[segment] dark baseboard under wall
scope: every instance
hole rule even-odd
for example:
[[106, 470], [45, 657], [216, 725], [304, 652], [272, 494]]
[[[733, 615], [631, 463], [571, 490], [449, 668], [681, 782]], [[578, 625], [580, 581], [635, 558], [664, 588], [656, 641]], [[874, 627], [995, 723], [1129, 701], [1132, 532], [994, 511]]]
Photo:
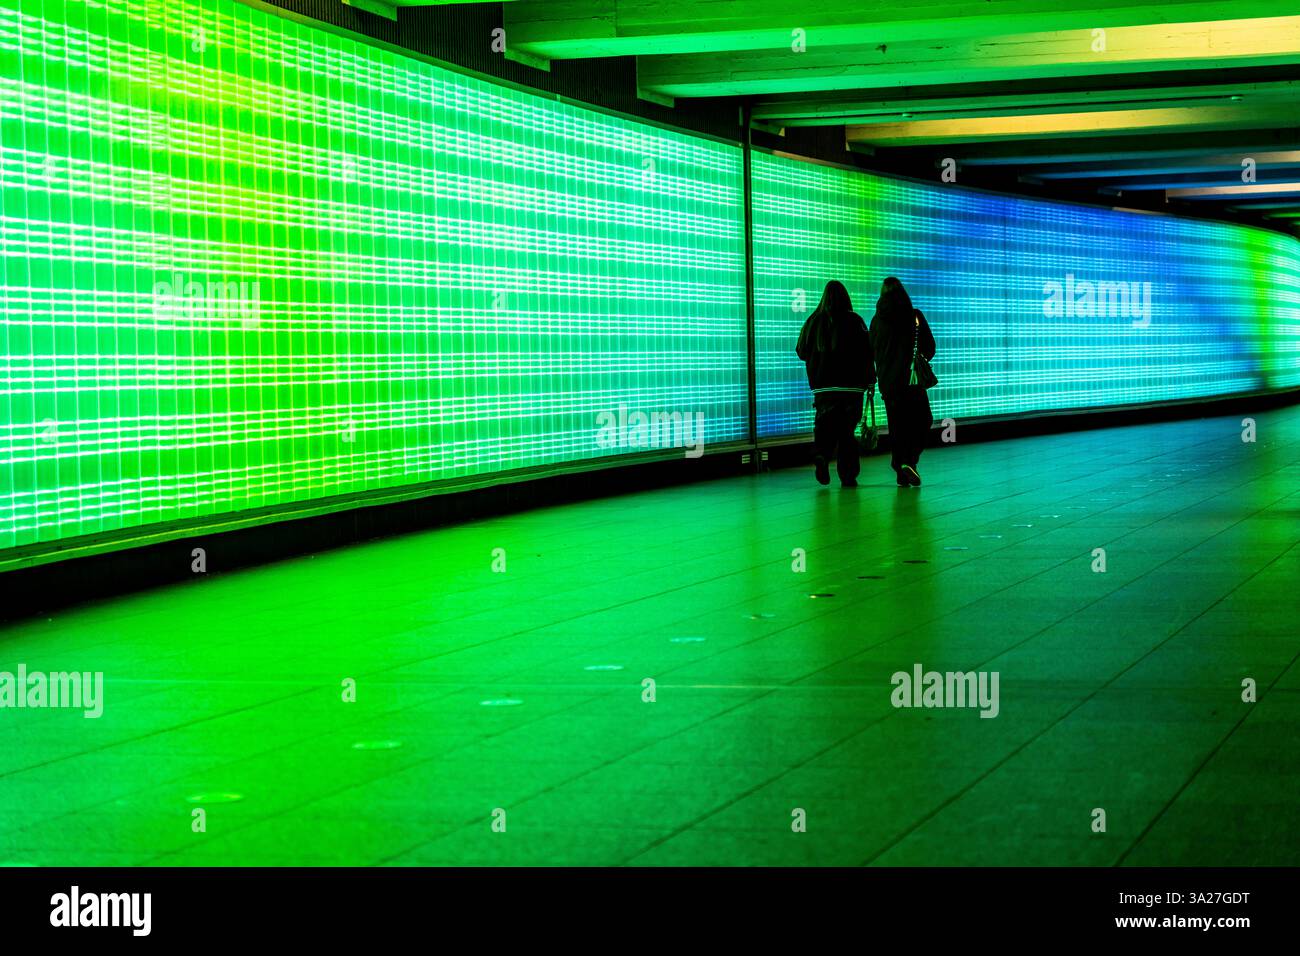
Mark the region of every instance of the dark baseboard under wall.
[[[167, 540], [0, 572], [0, 620], [17, 620], [115, 596], [195, 579], [193, 550], [203, 548], [208, 577], [284, 559], [328, 550], [354, 543], [559, 504], [721, 478], [733, 478], [763, 470], [806, 465], [813, 454], [808, 440], [761, 442], [759, 452], [732, 450], [694, 459], [676, 458], [540, 477], [348, 509], [220, 531], [197, 531]], [[958, 423], [962, 443], [1177, 420], [1226, 416], [1286, 406], [1300, 401], [1300, 390], [1215, 400]], [[886, 433], [876, 454], [889, 452], [889, 439]], [[938, 428], [931, 433], [931, 444], [941, 443]]]

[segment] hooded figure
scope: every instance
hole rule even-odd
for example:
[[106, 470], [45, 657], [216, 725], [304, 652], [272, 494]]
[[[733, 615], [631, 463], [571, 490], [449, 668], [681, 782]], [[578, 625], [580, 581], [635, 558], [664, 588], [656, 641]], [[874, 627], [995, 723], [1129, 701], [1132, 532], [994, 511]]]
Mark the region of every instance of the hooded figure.
[[936, 352], [936, 343], [924, 315], [914, 307], [906, 290], [896, 277], [885, 278], [869, 331], [877, 378], [886, 409], [889, 433], [893, 450], [891, 463], [900, 486], [921, 485], [921, 480], [916, 468], [932, 424], [932, 415], [926, 389], [911, 382], [914, 350], [930, 361]]
[[849, 294], [841, 282], [832, 279], [826, 286], [819, 304], [802, 328], [795, 351], [805, 364], [809, 385], [813, 392], [815, 413], [814, 430], [815, 473], [819, 484], [829, 484], [829, 460], [835, 456], [838, 474], [844, 487], [856, 487], [859, 470], [858, 448], [855, 430], [863, 412], [863, 394], [876, 381], [870, 341], [864, 319], [853, 311]]

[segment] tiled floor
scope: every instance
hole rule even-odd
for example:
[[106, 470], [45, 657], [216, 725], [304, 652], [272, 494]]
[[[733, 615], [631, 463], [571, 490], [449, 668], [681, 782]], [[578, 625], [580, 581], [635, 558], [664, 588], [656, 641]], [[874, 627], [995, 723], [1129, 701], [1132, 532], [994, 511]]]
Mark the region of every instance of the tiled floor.
[[[868, 459], [861, 489], [818, 488], [804, 469], [587, 502], [394, 539], [194, 582], [11, 626], [0, 636], [0, 671], [103, 671], [106, 709], [97, 721], [73, 711], [0, 709], [0, 864], [100, 864], [1295, 864], [1300, 862], [1300, 408], [1259, 413], [1259, 441], [1243, 443], [1239, 417], [1134, 427], [930, 450], [922, 461], [925, 488], [898, 490], [882, 458]], [[891, 674], [924, 670], [998, 672], [999, 716], [982, 720], [974, 708], [894, 708]], [[1258, 702], [1242, 702], [1242, 679], [1257, 682]], [[506, 572], [492, 571], [495, 548], [506, 549]], [[356, 679], [356, 702], [343, 702], [344, 679]], [[1094, 548], [1105, 548], [1106, 572], [1094, 571]], [[206, 832], [193, 832], [196, 808], [206, 811]], [[807, 571], [793, 571], [796, 548], [806, 553]]]

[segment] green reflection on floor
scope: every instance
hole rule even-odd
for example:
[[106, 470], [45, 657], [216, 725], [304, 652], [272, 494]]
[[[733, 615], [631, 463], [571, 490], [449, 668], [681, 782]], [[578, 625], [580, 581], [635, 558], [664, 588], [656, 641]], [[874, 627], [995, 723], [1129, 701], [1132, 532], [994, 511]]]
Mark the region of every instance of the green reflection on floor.
[[[488, 864], [1294, 864], [1300, 861], [1300, 635], [1294, 625], [1300, 462], [1300, 410], [1259, 413], [1259, 441], [1243, 444], [1237, 417], [933, 449], [922, 459], [923, 489], [898, 490], [882, 458], [868, 460], [859, 490], [821, 489], [799, 469], [565, 506], [395, 539], [167, 588], [8, 627], [0, 641], [0, 671], [103, 671], [106, 708], [97, 721], [70, 710], [0, 709], [0, 862], [11, 865]], [[893, 708], [891, 674], [924, 670], [999, 672], [999, 716], [988, 720], [970, 708]], [[493, 548], [505, 548], [507, 571], [492, 573]], [[1241, 701], [1245, 679], [1256, 682], [1258, 702]]]

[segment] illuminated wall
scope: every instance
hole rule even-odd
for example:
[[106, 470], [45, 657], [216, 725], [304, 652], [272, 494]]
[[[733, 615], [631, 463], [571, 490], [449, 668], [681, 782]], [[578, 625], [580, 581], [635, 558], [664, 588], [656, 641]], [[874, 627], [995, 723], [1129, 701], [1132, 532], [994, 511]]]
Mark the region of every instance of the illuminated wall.
[[895, 180], [757, 152], [753, 159], [753, 197], [757, 392], [760, 437], [800, 434], [811, 429], [811, 399], [802, 365], [792, 351], [801, 325], [831, 277], [845, 281], [857, 310], [869, 323], [883, 277], [897, 274], [933, 328], [939, 346], [934, 366], [941, 383], [930, 393], [936, 417], [967, 418], [1164, 401], [1300, 386], [1300, 242], [1265, 230], [1015, 198]]
[[[739, 147], [619, 118], [460, 74], [230, 0], [0, 0], [0, 555], [53, 550], [70, 538], [154, 529], [445, 480], [619, 456], [677, 443], [715, 445], [749, 435], [741, 153]], [[935, 413], [959, 418], [1201, 397], [1300, 385], [1300, 243], [1262, 230], [1111, 212], [905, 183], [759, 153], [754, 158], [757, 395], [761, 436], [799, 435], [810, 427], [809, 393], [792, 345], [826, 278], [844, 279], [867, 317], [882, 276], [899, 274], [930, 317], [940, 344]], [[1093, 315], [1062, 301], [1060, 315], [1044, 304], [1051, 282], [1072, 295], [1084, 283], [1120, 283], [1139, 292], [1131, 306]], [[659, 433], [636, 428], [637, 416], [676, 415]]]
[[[229, 0], [0, 0], [0, 186], [3, 202], [0, 242], [0, 549], [444, 479], [646, 450], [637, 443], [689, 441], [681, 429], [636, 430], [636, 413], [702, 417], [706, 444], [748, 434], [740, 148], [602, 114], [465, 76]], [[606, 414], [634, 426], [609, 428]]]

